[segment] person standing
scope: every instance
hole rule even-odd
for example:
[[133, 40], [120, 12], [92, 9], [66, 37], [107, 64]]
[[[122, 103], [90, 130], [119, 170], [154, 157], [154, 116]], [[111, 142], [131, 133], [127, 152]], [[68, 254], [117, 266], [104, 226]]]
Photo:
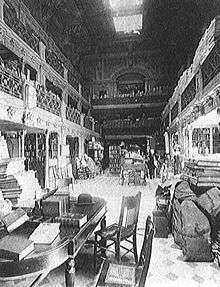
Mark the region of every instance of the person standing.
[[149, 171], [150, 179], [153, 179], [155, 176], [155, 163], [154, 156], [152, 151], [151, 150], [149, 155], [148, 162], [148, 167]]

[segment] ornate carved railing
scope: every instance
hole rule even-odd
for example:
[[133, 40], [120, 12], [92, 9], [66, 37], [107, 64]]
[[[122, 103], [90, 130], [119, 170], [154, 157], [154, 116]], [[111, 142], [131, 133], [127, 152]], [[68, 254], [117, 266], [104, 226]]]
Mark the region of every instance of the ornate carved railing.
[[8, 71], [7, 69], [0, 67], [0, 90], [9, 94], [17, 98], [22, 99], [23, 99], [23, 83], [22, 79], [15, 75], [14, 75], [12, 71]]
[[220, 71], [220, 41], [218, 41], [213, 49], [208, 56], [204, 62], [202, 66], [202, 70], [203, 86], [204, 88]]
[[58, 96], [50, 92], [47, 93], [43, 91], [38, 91], [37, 94], [37, 107], [41, 108], [54, 114], [60, 116], [61, 114], [61, 101]]
[[78, 92], [79, 92], [79, 83], [75, 77], [74, 77], [73, 73], [71, 73], [68, 69], [68, 73], [67, 75], [68, 79], [68, 83]]
[[84, 127], [90, 130], [92, 130], [92, 124], [93, 126], [92, 119], [92, 118], [88, 116], [85, 116], [84, 119]]
[[64, 77], [64, 68], [63, 64], [59, 58], [57, 56], [55, 52], [47, 48], [45, 50], [45, 59], [48, 64], [58, 73], [63, 77]]
[[181, 111], [185, 109], [191, 101], [195, 98], [196, 92], [196, 86], [195, 75], [188, 85], [183, 93], [182, 92], [181, 99]]
[[179, 110], [178, 106], [178, 102], [176, 102], [171, 111], [171, 121], [172, 121], [177, 117]]
[[4, 21], [16, 34], [30, 46], [33, 50], [39, 54], [39, 42], [40, 42], [39, 38], [32, 28], [26, 23], [25, 25], [18, 19], [14, 8], [7, 5], [4, 5]]
[[94, 130], [95, 132], [100, 133], [101, 129], [100, 123], [97, 121], [95, 121]]
[[143, 118], [135, 121], [130, 121], [132, 120], [128, 119], [112, 120], [104, 123], [103, 126], [103, 128], [108, 129], [133, 129], [146, 127], [150, 127], [158, 124], [159, 123], [159, 119], [145, 119]]
[[171, 94], [171, 90], [169, 90], [169, 93], [165, 94], [166, 93], [152, 92], [147, 92], [143, 94], [137, 94], [139, 95], [133, 97], [126, 95], [119, 95], [121, 96], [116, 95], [115, 97], [99, 98], [95, 97], [94, 99], [93, 97], [93, 105], [107, 105], [128, 104], [147, 103], [155, 103], [166, 102]]
[[80, 124], [80, 112], [77, 110], [69, 106], [67, 107], [66, 108], [66, 116], [67, 120], [68, 120], [77, 124]]

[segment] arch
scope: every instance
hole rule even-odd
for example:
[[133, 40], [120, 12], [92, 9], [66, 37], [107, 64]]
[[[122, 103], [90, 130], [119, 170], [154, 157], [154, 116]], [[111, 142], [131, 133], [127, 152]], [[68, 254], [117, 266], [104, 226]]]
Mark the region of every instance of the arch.
[[146, 69], [145, 67], [140, 66], [136, 66], [134, 67], [129, 67], [121, 69], [116, 70], [111, 76], [112, 81], [116, 81], [116, 79], [124, 74], [130, 73], [134, 73], [141, 74], [146, 78], [144, 79], [149, 79], [154, 77], [153, 72], [150, 68]]

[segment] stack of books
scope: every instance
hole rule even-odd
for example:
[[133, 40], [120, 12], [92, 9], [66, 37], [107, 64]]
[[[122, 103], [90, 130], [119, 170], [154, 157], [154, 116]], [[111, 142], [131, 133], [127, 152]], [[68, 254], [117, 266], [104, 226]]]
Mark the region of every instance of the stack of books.
[[53, 219], [53, 222], [56, 222], [61, 224], [61, 226], [66, 227], [74, 227], [81, 228], [87, 221], [87, 216], [86, 214], [78, 213], [66, 213], [61, 216], [58, 216]]
[[8, 232], [11, 232], [20, 226], [24, 223], [29, 220], [29, 218], [27, 214], [23, 209], [19, 208], [12, 211], [1, 219], [1, 220], [3, 223]]
[[199, 160], [195, 160], [195, 161], [190, 160], [186, 162], [185, 163], [184, 170], [182, 175], [182, 179], [186, 180], [192, 184], [197, 186], [206, 187], [211, 187], [215, 186], [220, 187], [220, 162], [218, 161]]
[[68, 211], [69, 203], [69, 196], [53, 195], [47, 198], [42, 201], [42, 210], [44, 218], [48, 218], [60, 216], [67, 212]]
[[23, 237], [20, 237], [16, 235], [10, 235], [3, 237], [0, 241], [0, 258], [17, 261], [22, 259], [34, 250], [34, 242], [27, 239]]
[[22, 190], [16, 179], [13, 175], [6, 175], [5, 173], [1, 173], [0, 176], [0, 188], [2, 191], [2, 192], [4, 199], [10, 199], [10, 200], [14, 205], [17, 204], [19, 198], [22, 191]]

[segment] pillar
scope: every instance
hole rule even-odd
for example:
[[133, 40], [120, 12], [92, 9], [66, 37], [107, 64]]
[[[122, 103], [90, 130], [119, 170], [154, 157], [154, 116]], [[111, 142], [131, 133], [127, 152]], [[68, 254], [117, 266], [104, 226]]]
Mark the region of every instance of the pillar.
[[46, 140], [45, 147], [46, 151], [45, 160], [45, 188], [49, 188], [49, 132], [47, 129], [46, 134]]
[[21, 139], [22, 135], [22, 131], [20, 131], [17, 133], [18, 141], [18, 157], [21, 158], [22, 154], [22, 150], [21, 152], [22, 148], [22, 143]]
[[25, 138], [27, 131], [25, 130], [23, 130], [22, 135], [22, 155], [21, 155], [23, 159], [25, 156]]
[[210, 127], [210, 149], [209, 153], [212, 154], [213, 154], [213, 129], [214, 128]]
[[192, 158], [192, 127], [190, 126], [188, 126], [189, 134], [189, 158]]
[[81, 158], [85, 151], [84, 147], [85, 139], [81, 134], [79, 137], [79, 157]]

